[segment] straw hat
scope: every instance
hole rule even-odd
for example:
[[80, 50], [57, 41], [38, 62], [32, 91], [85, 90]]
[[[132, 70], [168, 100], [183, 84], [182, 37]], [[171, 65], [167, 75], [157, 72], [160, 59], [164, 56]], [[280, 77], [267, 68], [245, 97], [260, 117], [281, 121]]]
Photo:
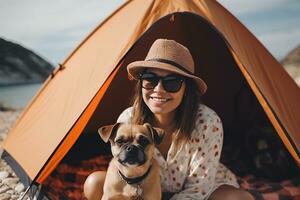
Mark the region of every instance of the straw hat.
[[131, 76], [138, 81], [140, 72], [146, 68], [150, 68], [161, 69], [176, 73], [193, 79], [198, 86], [200, 93], [204, 94], [207, 88], [206, 83], [200, 78], [194, 75], [195, 71], [194, 62], [191, 54], [187, 48], [173, 40], [161, 39], [157, 39], [152, 45], [144, 61], [136, 61], [131, 63], [127, 66], [127, 70], [130, 76]]

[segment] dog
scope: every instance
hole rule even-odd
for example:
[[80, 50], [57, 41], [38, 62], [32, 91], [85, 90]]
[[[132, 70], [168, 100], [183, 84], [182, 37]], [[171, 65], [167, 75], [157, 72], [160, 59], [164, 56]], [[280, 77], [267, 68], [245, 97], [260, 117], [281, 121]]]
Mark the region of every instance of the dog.
[[164, 131], [161, 129], [152, 127], [150, 124], [146, 123], [142, 125], [139, 125], [120, 123], [106, 126], [99, 128], [98, 132], [105, 143], [106, 142], [110, 142], [111, 146], [111, 150], [113, 157], [109, 164], [103, 188], [103, 195], [102, 200], [115, 200], [119, 199], [126, 200], [161, 200], [161, 190], [159, 165], [153, 157], [155, 144], [156, 145], [160, 144], [164, 135]]

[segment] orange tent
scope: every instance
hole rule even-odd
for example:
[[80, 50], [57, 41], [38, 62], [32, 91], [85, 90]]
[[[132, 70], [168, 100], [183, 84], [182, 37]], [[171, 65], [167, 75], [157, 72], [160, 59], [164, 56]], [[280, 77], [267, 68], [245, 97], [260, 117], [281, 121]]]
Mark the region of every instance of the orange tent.
[[202, 76], [208, 85], [208, 93], [202, 98], [221, 115], [225, 127], [230, 124], [234, 118], [232, 113], [234, 96], [244, 83], [255, 95], [267, 116], [290, 153], [296, 161], [300, 164], [300, 125], [300, 95], [299, 88], [276, 60], [256, 38], [232, 15], [215, 0], [130, 0], [125, 3], [95, 29], [48, 78], [41, 89], [26, 108], [10, 132], [3, 144], [5, 150], [19, 167], [20, 166], [32, 181], [41, 185], [69, 151], [82, 133], [95, 131], [100, 125], [113, 123], [121, 111], [129, 105], [133, 84], [127, 77], [126, 70], [126, 65], [134, 60], [143, 59], [153, 41], [158, 38], [168, 38], [177, 40], [188, 47], [191, 51], [196, 61], [196, 72]]

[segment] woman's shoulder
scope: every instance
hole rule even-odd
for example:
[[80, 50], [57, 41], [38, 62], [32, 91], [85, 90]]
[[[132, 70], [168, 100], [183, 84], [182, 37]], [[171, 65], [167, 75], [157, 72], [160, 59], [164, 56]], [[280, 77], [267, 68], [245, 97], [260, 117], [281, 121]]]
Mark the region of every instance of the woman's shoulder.
[[217, 113], [212, 109], [206, 105], [202, 104], [199, 104], [197, 112], [197, 118], [196, 122], [200, 120], [210, 120], [208, 121], [219, 119], [219, 117]]
[[133, 111], [133, 107], [132, 106], [127, 108], [119, 115], [119, 116], [117, 120], [117, 122], [128, 123], [131, 121]]

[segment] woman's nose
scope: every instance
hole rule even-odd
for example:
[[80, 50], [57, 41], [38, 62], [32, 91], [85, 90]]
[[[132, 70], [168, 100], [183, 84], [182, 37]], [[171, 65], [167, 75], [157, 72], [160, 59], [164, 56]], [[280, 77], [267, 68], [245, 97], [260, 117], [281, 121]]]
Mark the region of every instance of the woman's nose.
[[157, 91], [156, 92], [160, 91], [164, 91], [165, 93], [165, 91], [162, 84], [162, 80], [159, 80], [158, 84], [154, 87], [153, 91]]

